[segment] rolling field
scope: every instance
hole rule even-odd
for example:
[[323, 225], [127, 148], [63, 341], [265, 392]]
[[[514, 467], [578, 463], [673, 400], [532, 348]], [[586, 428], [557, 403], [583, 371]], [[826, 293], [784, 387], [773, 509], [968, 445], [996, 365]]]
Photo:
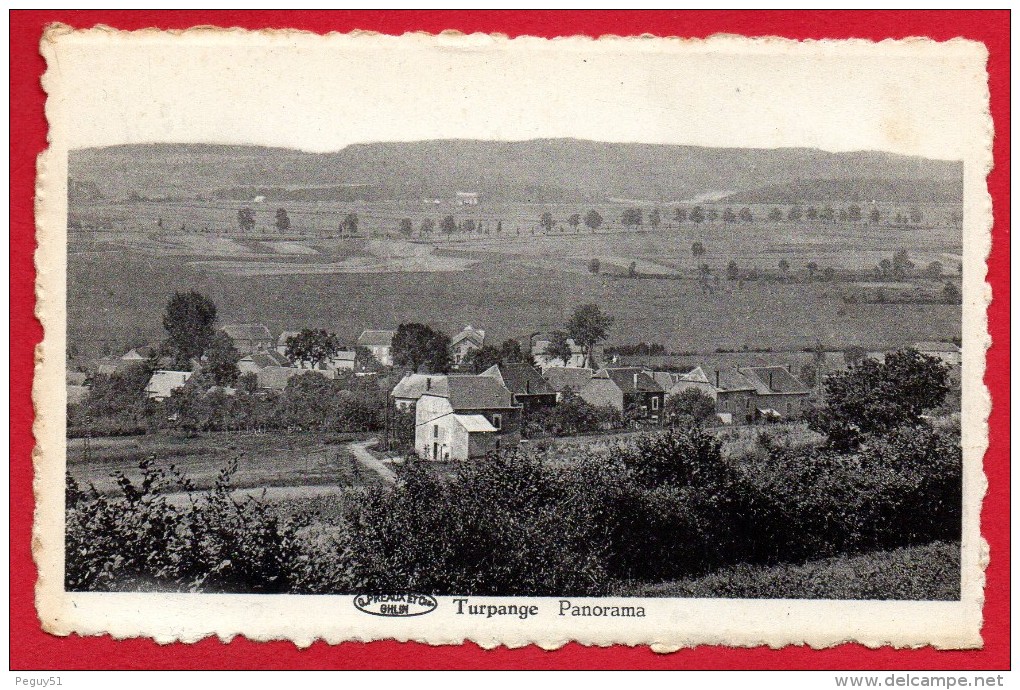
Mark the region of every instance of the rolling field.
[[[207, 204], [210, 208], [172, 203], [94, 204], [75, 212], [81, 217], [123, 217], [123, 229], [72, 232], [69, 247], [68, 288], [69, 335], [82, 352], [106, 341], [113, 349], [162, 339], [161, 310], [174, 290], [196, 289], [210, 296], [217, 305], [221, 322], [261, 322], [275, 332], [309, 327], [326, 328], [350, 342], [365, 328], [394, 328], [401, 322], [424, 321], [454, 333], [467, 324], [485, 328], [497, 341], [511, 336], [526, 341], [531, 332], [561, 327], [577, 304], [595, 301], [616, 318], [611, 343], [659, 342], [676, 351], [755, 348], [798, 349], [820, 342], [827, 346], [893, 347], [920, 340], [942, 340], [960, 336], [960, 306], [921, 304], [843, 304], [843, 283], [758, 281], [740, 284], [723, 280], [707, 295], [694, 277], [697, 263], [708, 263], [718, 275], [732, 259], [742, 268], [777, 274], [779, 261], [785, 259], [794, 275], [805, 276], [808, 261], [843, 272], [864, 270], [904, 248], [919, 267], [938, 259], [952, 276], [960, 254], [959, 231], [947, 226], [916, 228], [816, 223], [702, 224], [635, 232], [608, 223], [598, 232], [531, 232], [541, 212], [549, 207], [557, 218], [582, 209], [521, 204], [427, 209], [437, 217], [448, 211], [460, 217], [505, 218], [504, 233], [398, 238], [393, 233], [400, 217], [419, 218], [423, 205], [398, 202], [328, 206], [303, 204], [317, 225], [307, 225], [296, 204], [290, 214], [295, 227], [284, 236], [274, 230], [250, 234], [155, 230], [155, 217], [171, 228], [187, 210], [186, 227], [222, 223], [224, 231], [235, 220], [237, 204]], [[352, 208], [361, 216], [358, 238], [326, 236], [329, 225]], [[606, 219], [617, 218], [626, 205], [607, 205], [599, 210]], [[695, 261], [690, 252], [692, 242], [702, 242], [707, 252]], [[602, 275], [592, 275], [587, 267], [594, 257], [602, 264]], [[629, 279], [624, 276], [631, 264], [647, 278]], [[529, 222], [518, 236], [514, 218]], [[260, 223], [268, 223], [272, 214], [259, 212]]]
[[272, 434], [265, 435], [210, 433], [198, 435], [171, 433], [157, 433], [140, 436], [100, 438], [91, 440], [90, 458], [84, 459], [84, 439], [68, 440], [67, 467], [71, 475], [84, 486], [92, 482], [100, 493], [115, 493], [117, 486], [113, 472], [122, 472], [136, 484], [140, 479], [139, 460], [153, 455], [161, 466], [174, 465], [201, 490], [211, 487], [220, 471], [231, 458], [238, 458], [238, 469], [233, 478], [233, 486], [238, 489], [269, 487], [322, 487], [328, 489], [344, 486], [376, 485], [380, 483], [378, 476], [352, 458], [343, 439], [333, 436], [314, 433]]

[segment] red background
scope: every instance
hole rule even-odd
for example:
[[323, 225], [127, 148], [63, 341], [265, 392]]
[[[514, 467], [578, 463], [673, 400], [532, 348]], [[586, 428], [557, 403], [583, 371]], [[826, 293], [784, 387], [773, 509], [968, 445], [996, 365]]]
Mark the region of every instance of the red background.
[[[239, 669], [412, 668], [883, 669], [1009, 669], [1009, 12], [997, 11], [862, 11], [840, 12], [748, 11], [573, 12], [569, 11], [360, 11], [356, 12], [216, 11], [14, 11], [10, 13], [11, 86], [10, 101], [11, 267], [10, 658], [11, 669]], [[148, 640], [115, 641], [110, 638], [59, 638], [42, 633], [32, 600], [36, 573], [29, 546], [33, 508], [31, 451], [33, 447], [31, 389], [34, 345], [42, 338], [41, 328], [33, 313], [33, 191], [36, 157], [45, 147], [44, 95], [38, 81], [46, 65], [37, 51], [42, 29], [48, 22], [62, 22], [78, 28], [104, 24], [123, 29], [157, 28], [180, 29], [199, 24], [253, 28], [290, 27], [320, 32], [364, 29], [393, 34], [416, 30], [436, 33], [445, 29], [552, 37], [576, 34], [657, 35], [699, 37], [721, 32], [751, 35], [778, 35], [799, 39], [846, 38], [882, 39], [924, 35], [942, 41], [960, 36], [984, 42], [988, 48], [992, 114], [995, 122], [994, 168], [987, 180], [994, 200], [993, 248], [988, 267], [994, 297], [988, 312], [993, 345], [989, 351], [986, 381], [993, 395], [990, 447], [984, 462], [990, 488], [982, 512], [983, 534], [991, 546], [982, 650], [960, 651], [869, 649], [853, 644], [819, 651], [791, 646], [782, 650], [703, 647], [660, 656], [644, 648], [588, 648], [574, 644], [550, 653], [534, 647], [485, 651], [472, 644], [432, 648], [412, 643], [348, 643], [333, 647], [320, 642], [303, 651], [285, 642], [255, 643], [239, 638], [225, 645], [213, 638], [191, 645], [160, 646]]]

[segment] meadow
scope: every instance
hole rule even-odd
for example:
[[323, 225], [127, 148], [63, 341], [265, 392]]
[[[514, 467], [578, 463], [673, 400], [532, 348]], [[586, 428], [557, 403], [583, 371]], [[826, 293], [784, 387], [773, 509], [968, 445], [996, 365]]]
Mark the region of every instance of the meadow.
[[[258, 211], [256, 231], [242, 236], [236, 231], [236, 202], [143, 202], [78, 205], [71, 213], [82, 229], [72, 230], [69, 242], [68, 295], [69, 334], [78, 351], [115, 350], [163, 338], [159, 315], [174, 290], [198, 289], [218, 305], [221, 322], [260, 322], [276, 332], [304, 327], [325, 327], [351, 342], [364, 328], [394, 328], [403, 321], [425, 321], [453, 333], [469, 323], [484, 328], [496, 339], [514, 337], [526, 342], [532, 332], [561, 327], [577, 304], [596, 302], [616, 318], [611, 343], [660, 342], [675, 351], [712, 351], [716, 349], [798, 349], [819, 343], [835, 348], [856, 344], [871, 348], [895, 347], [920, 340], [945, 340], [960, 336], [959, 305], [843, 303], [844, 289], [893, 252], [905, 248], [919, 268], [937, 259], [953, 279], [960, 251], [959, 230], [947, 225], [903, 228], [868, 224], [781, 222], [674, 224], [666, 208], [659, 229], [625, 230], [617, 222], [627, 203], [597, 206], [607, 222], [595, 233], [563, 224], [568, 212], [585, 212], [586, 208], [521, 204], [466, 207], [400, 202], [364, 204], [288, 204], [293, 228], [279, 234], [268, 210]], [[460, 220], [477, 217], [490, 232], [396, 236], [400, 217], [412, 218], [415, 229], [425, 213], [437, 220], [448, 212]], [[730, 260], [768, 279], [749, 282], [726, 281], [723, 275]], [[335, 226], [347, 211], [359, 214], [358, 237], [340, 236]], [[838, 272], [836, 282], [807, 281], [809, 263]], [[700, 262], [724, 278], [706, 291], [695, 275]], [[535, 226], [543, 210], [552, 212], [558, 224], [548, 233]], [[702, 242], [706, 254], [695, 258], [690, 251], [693, 243]], [[780, 280], [779, 262], [788, 262], [790, 280]], [[593, 258], [601, 264], [597, 275], [588, 270]], [[495, 234], [496, 220], [503, 220], [503, 233]]]

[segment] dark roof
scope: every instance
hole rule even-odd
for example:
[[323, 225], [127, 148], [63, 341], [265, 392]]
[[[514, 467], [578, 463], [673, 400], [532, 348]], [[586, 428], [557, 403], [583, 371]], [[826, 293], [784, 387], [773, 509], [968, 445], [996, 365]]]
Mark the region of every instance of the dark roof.
[[513, 408], [512, 393], [496, 379], [488, 376], [464, 375], [453, 375], [447, 377], [447, 397], [455, 410], [500, 409]]
[[516, 395], [551, 395], [557, 393], [543, 377], [541, 373], [534, 367], [526, 363], [503, 363], [492, 367], [481, 374], [486, 376], [498, 374], [502, 379], [503, 385]]
[[455, 346], [463, 340], [467, 339], [479, 346], [483, 346], [485, 339], [485, 329], [476, 329], [469, 325], [451, 339], [451, 346]]
[[643, 392], [664, 392], [664, 388], [642, 369], [633, 367], [624, 368], [606, 368], [599, 371], [595, 376], [599, 378], [609, 378], [624, 392], [634, 391]]
[[440, 374], [423, 374], [411, 373], [404, 376], [393, 389], [391, 395], [396, 398], [417, 400], [423, 395], [427, 393], [443, 397], [448, 396], [447, 376]]
[[267, 326], [260, 324], [230, 324], [222, 326], [222, 330], [233, 340], [253, 340], [274, 341], [273, 337]]
[[391, 330], [364, 330], [358, 338], [357, 344], [365, 347], [382, 346], [388, 347], [392, 345], [392, 341], [395, 335], [395, 331]]
[[273, 350], [264, 350], [266, 351], [256, 352], [241, 359], [249, 359], [252, 363], [261, 368], [272, 367], [287, 367], [291, 366], [291, 362], [283, 355]]
[[588, 383], [594, 374], [593, 370], [587, 368], [573, 367], [548, 367], [543, 371], [542, 376], [550, 385], [553, 390], [557, 392], [561, 392], [569, 388], [574, 391], [578, 391]]
[[757, 393], [762, 395], [775, 394], [806, 394], [810, 392], [804, 384], [783, 367], [749, 367], [740, 369], [740, 373], [753, 384]]

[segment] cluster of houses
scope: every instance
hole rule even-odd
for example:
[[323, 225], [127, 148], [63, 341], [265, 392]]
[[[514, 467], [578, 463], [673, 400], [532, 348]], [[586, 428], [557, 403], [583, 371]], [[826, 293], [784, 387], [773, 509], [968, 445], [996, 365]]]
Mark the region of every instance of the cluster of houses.
[[[817, 390], [822, 371], [817, 369], [816, 381], [804, 381], [798, 376], [797, 362], [777, 363], [776, 358], [746, 353], [692, 356], [690, 363], [678, 365], [677, 358], [634, 358], [622, 361], [618, 357], [600, 368], [590, 367], [580, 346], [569, 340], [570, 357], [551, 355], [549, 339], [533, 339], [531, 363], [499, 363], [478, 374], [434, 374], [406, 373], [391, 389], [390, 396], [395, 408], [415, 414], [415, 451], [428, 460], [455, 461], [479, 457], [495, 449], [516, 447], [521, 441], [524, 417], [535, 410], [556, 406], [569, 392], [590, 404], [654, 424], [662, 422], [666, 398], [697, 389], [714, 401], [718, 424], [740, 424], [798, 418], [806, 410]], [[332, 379], [346, 372], [367, 376], [353, 348], [339, 351], [328, 361], [316, 364], [291, 361], [287, 355], [287, 340], [298, 332], [286, 331], [276, 337], [262, 324], [230, 324], [221, 329], [230, 336], [241, 357], [237, 364], [241, 374], [254, 374], [257, 389], [282, 392], [291, 377], [313, 370]], [[157, 368], [146, 387], [148, 397], [161, 401], [186, 384], [193, 372]], [[364, 330], [356, 343], [367, 350], [383, 367], [392, 367], [394, 330]], [[450, 341], [455, 370], [467, 360], [469, 353], [485, 345], [485, 330], [468, 325]], [[150, 348], [134, 348], [117, 359], [106, 358], [95, 363], [92, 372], [106, 374], [155, 356]], [[949, 363], [958, 378], [961, 349], [952, 343], [916, 343], [915, 348]], [[68, 403], [79, 402], [87, 395], [88, 373], [68, 372]], [[828, 373], [847, 368], [841, 352], [808, 355]], [[595, 347], [590, 360], [606, 362], [604, 350]], [[880, 360], [885, 354], [878, 351], [868, 355]]]

